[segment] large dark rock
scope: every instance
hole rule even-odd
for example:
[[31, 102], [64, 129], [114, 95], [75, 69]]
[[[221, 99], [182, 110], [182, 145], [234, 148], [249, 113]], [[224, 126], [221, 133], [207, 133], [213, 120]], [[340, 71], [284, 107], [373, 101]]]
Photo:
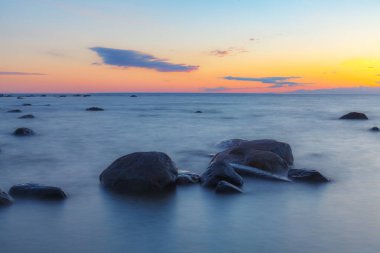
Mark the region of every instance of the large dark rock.
[[203, 186], [210, 187], [215, 187], [219, 182], [220, 181], [226, 181], [232, 184], [239, 186], [243, 185], [243, 179], [229, 164], [222, 161], [217, 161], [219, 162], [212, 162], [205, 172], [201, 175], [201, 182]]
[[223, 194], [240, 193], [242, 193], [242, 190], [238, 187], [230, 183], [223, 180], [221, 181], [219, 181], [215, 189], [216, 193]]
[[58, 200], [65, 199], [66, 195], [63, 191], [63, 190], [57, 187], [41, 185], [39, 184], [28, 183], [26, 184], [20, 184], [12, 186], [9, 192], [10, 195], [16, 198], [32, 198], [47, 199]]
[[20, 116], [19, 119], [30, 119], [35, 118], [35, 116], [31, 114], [27, 114], [27, 115]]
[[370, 128], [370, 131], [377, 132], [379, 132], [380, 131], [379, 127], [375, 127], [377, 126]]
[[174, 163], [167, 154], [160, 152], [136, 152], [122, 157], [113, 162], [110, 166], [101, 173], [100, 178], [100, 182], [107, 187], [119, 191], [130, 193], [141, 193], [145, 192], [149, 193], [160, 192], [170, 189], [175, 183], [178, 173], [177, 169]]
[[200, 176], [197, 174], [192, 173], [187, 171], [179, 171], [176, 180], [176, 184], [179, 185], [184, 185], [195, 184], [200, 183]]
[[328, 182], [329, 180], [319, 172], [315, 170], [299, 169], [290, 169], [288, 175], [290, 179], [297, 181], [313, 182], [315, 183]]
[[0, 206], [4, 206], [12, 204], [13, 201], [11, 197], [5, 192], [3, 192], [0, 188]]
[[91, 108], [87, 108], [86, 111], [104, 111], [104, 109], [99, 107], [89, 107]]
[[28, 128], [22, 127], [23, 128], [18, 128], [14, 131], [13, 135], [18, 136], [31, 136], [35, 134], [34, 131]]
[[9, 113], [21, 113], [22, 111], [18, 109], [16, 109], [7, 111]]
[[287, 175], [289, 165], [293, 165], [293, 158], [292, 151], [289, 144], [272, 140], [263, 139], [263, 140], [244, 141], [235, 147], [226, 150], [216, 154], [211, 163], [215, 162], [219, 162], [234, 163], [253, 167], [272, 173], [280, 175]]
[[349, 113], [344, 115], [339, 118], [341, 119], [358, 120], [368, 120], [368, 118], [364, 113], [356, 112], [351, 112]]

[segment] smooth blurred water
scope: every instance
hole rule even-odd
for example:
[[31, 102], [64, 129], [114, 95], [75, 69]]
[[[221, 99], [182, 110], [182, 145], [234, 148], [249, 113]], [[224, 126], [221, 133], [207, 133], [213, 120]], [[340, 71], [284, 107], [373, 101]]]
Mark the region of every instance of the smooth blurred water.
[[[32, 252], [40, 253], [83, 252], [219, 252], [265, 252], [318, 253], [322, 252], [369, 253], [380, 252], [380, 134], [367, 131], [371, 126], [380, 125], [380, 96], [372, 95], [263, 95], [241, 94], [141, 94], [135, 99], [125, 95], [110, 94], [87, 97], [33, 97], [22, 99], [0, 97], [0, 188], [7, 191], [13, 184], [34, 182], [62, 187], [69, 196], [64, 202], [45, 202], [33, 200], [18, 200], [10, 207], [0, 209], [0, 251], [5, 253]], [[199, 186], [179, 187], [172, 194], [154, 198], [122, 196], [107, 192], [99, 185], [98, 176], [115, 158], [136, 151], [162, 151], [168, 153], [180, 168], [200, 173], [205, 170], [210, 159], [207, 154], [218, 152], [213, 144], [229, 138], [259, 139], [270, 138], [290, 143], [295, 159], [295, 167], [317, 169], [333, 180], [329, 184], [317, 185], [275, 182], [254, 178], [245, 178], [244, 195], [221, 196]], [[371, 118], [367, 121], [343, 121], [336, 118], [350, 111], [362, 111]], [[32, 137], [18, 138], [11, 135], [14, 129], [21, 126], [30, 127], [38, 134]], [[92, 106], [104, 107], [104, 112], [88, 112], [83, 109]], [[35, 115], [36, 119], [17, 119], [27, 112]], [[5, 113], [10, 109], [23, 109], [23, 114]], [[22, 107], [21, 103], [32, 103], [31, 107]]]

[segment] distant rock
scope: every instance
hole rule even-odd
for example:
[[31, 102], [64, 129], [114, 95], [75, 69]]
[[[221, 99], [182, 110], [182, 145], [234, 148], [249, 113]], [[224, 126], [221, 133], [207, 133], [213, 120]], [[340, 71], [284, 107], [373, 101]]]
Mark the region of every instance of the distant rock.
[[42, 94], [41, 93], [40, 97], [46, 97], [48, 95]]
[[12, 198], [5, 192], [3, 192], [0, 188], [0, 206], [4, 206], [12, 204], [13, 202]]
[[215, 145], [218, 148], [223, 149], [227, 149], [239, 146], [242, 143], [247, 141], [248, 140], [238, 139], [228, 139], [230, 140], [225, 140], [220, 142]]
[[135, 98], [139, 96], [132, 94], [134, 95], [131, 95], [129, 96]]
[[315, 170], [299, 169], [290, 169], [288, 174], [289, 178], [296, 181], [300, 181], [317, 183], [328, 182], [329, 180], [319, 172]]
[[216, 193], [223, 194], [240, 193], [242, 193], [242, 190], [238, 187], [234, 185], [229, 183], [229, 182], [222, 180], [223, 181], [219, 181], [215, 189]]
[[99, 107], [89, 107], [91, 108], [87, 108], [86, 111], [104, 111], [104, 109]]
[[115, 161], [106, 169], [100, 174], [100, 182], [105, 186], [115, 190], [127, 193], [149, 193], [162, 192], [171, 189], [175, 184], [178, 175], [178, 171], [174, 163], [167, 154], [160, 152], [135, 152], [119, 158]]
[[29, 103], [26, 103], [22, 104], [22, 106], [31, 106], [33, 105]]
[[190, 173], [192, 172], [183, 171], [179, 171], [176, 180], [176, 184], [180, 185], [184, 185], [195, 184], [200, 183], [200, 177], [198, 174]]
[[67, 97], [66, 95], [59, 95], [60, 98]]
[[243, 185], [243, 178], [227, 163], [220, 161], [216, 162], [214, 162], [210, 164], [210, 165], [206, 170], [201, 176], [201, 182], [203, 186], [210, 187], [216, 187], [216, 186], [219, 182], [223, 180], [228, 182], [234, 185], [240, 186]]
[[31, 136], [35, 134], [34, 131], [28, 128], [23, 127], [21, 128], [17, 128], [13, 133], [13, 135], [18, 136]]
[[44, 199], [61, 200], [66, 198], [67, 197], [63, 190], [57, 187], [52, 186], [48, 186], [37, 184], [32, 183], [28, 183], [26, 184], [20, 184], [12, 186], [9, 192], [10, 195], [16, 198], [33, 198]]
[[22, 96], [18, 96], [17, 99], [23, 99], [23, 97]]
[[20, 116], [19, 119], [30, 119], [35, 118], [35, 116], [31, 114], [25, 114], [27, 115]]
[[379, 127], [375, 127], [377, 126], [370, 128], [370, 131], [377, 132], [379, 132], [380, 131]]
[[15, 109], [7, 111], [9, 113], [19, 113], [23, 112], [19, 109]]
[[82, 96], [84, 97], [90, 97], [92, 95], [86, 94], [84, 95]]
[[194, 112], [196, 113], [204, 113], [202, 111], [198, 110], [196, 111]]
[[368, 118], [364, 113], [356, 112], [351, 112], [349, 113], [344, 115], [339, 118], [340, 119], [359, 120], [368, 120]]

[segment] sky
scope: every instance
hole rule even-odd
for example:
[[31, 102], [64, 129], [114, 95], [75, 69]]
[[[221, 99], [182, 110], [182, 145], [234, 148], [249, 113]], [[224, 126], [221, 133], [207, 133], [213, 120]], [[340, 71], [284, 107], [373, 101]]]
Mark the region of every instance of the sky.
[[5, 93], [114, 92], [290, 92], [298, 90], [349, 89], [368, 89], [380, 87], [380, 1], [376, 0], [195, 0], [188, 1], [168, 0], [91, 0], [86, 1], [26, 0], [0, 0], [0, 92]]

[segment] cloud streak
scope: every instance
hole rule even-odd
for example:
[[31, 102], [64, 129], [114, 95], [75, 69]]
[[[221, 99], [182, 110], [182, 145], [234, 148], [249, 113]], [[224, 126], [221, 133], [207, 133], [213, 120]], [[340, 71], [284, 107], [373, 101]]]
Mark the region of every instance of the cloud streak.
[[292, 81], [289, 80], [303, 78], [299, 76], [283, 76], [263, 77], [242, 77], [226, 76], [222, 79], [229, 80], [243, 81], [252, 82], [259, 82], [265, 84], [270, 84], [269, 88], [276, 88], [289, 87], [302, 86], [311, 83], [304, 83]]
[[38, 73], [22, 72], [6, 71], [0, 71], [0, 75], [17, 75], [21, 76], [32, 75], [47, 75], [43, 73]]
[[231, 47], [230, 48], [223, 50], [217, 49], [209, 52], [209, 55], [218, 57], [222, 57], [244, 53], [249, 52], [245, 49], [243, 48], [239, 48]]
[[140, 68], [151, 69], [161, 72], [189, 72], [197, 70], [199, 66], [188, 65], [182, 64], [176, 64], [168, 62], [166, 59], [159, 59], [152, 55], [137, 51], [133, 50], [126, 50], [109, 48], [99, 47], [93, 47], [89, 49], [98, 54], [101, 58], [104, 64], [121, 67], [127, 68], [132, 67]]

